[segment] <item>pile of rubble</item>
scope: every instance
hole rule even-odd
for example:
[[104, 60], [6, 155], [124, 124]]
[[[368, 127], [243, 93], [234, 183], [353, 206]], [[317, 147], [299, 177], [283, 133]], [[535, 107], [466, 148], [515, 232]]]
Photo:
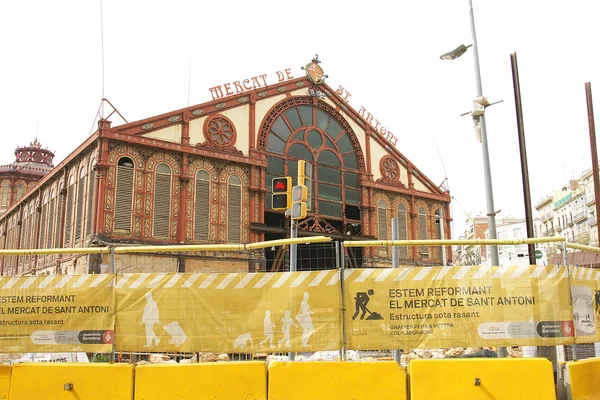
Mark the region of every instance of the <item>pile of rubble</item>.
[[[229, 355], [225, 353], [214, 353], [209, 352], [205, 353], [198, 353], [194, 354], [191, 358], [185, 358], [179, 360], [179, 364], [195, 363], [216, 362], [226, 362], [230, 361]], [[149, 361], [140, 361], [136, 363], [136, 365], [153, 364], [177, 364], [178, 362], [170, 357], [169, 355], [163, 354], [151, 354], [149, 357]]]
[[0, 353], [0, 365], [4, 364], [8, 365], [12, 364], [13, 361], [18, 360], [25, 355], [22, 353]]
[[[411, 350], [409, 354], [401, 354], [401, 364], [406, 367], [412, 359], [439, 359], [443, 358], [467, 356], [485, 351], [483, 347], [470, 347], [468, 348], [431, 349], [417, 349]], [[508, 347], [506, 348], [509, 358], [522, 358], [522, 349], [518, 347]]]

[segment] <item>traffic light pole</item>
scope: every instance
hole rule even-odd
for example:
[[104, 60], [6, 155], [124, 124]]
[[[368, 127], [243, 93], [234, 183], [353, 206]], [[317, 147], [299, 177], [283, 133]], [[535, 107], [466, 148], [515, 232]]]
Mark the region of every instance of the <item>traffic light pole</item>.
[[[290, 247], [290, 272], [296, 272], [297, 270], [297, 244], [291, 244]], [[297, 238], [297, 220], [291, 219], [290, 238]]]
[[[290, 244], [290, 272], [296, 272], [297, 268], [297, 263], [296, 265], [297, 257], [297, 244]], [[290, 238], [297, 238], [297, 220], [293, 219], [290, 219], [291, 222], [290, 227]], [[289, 351], [288, 356], [288, 361], [295, 361], [295, 353]]]

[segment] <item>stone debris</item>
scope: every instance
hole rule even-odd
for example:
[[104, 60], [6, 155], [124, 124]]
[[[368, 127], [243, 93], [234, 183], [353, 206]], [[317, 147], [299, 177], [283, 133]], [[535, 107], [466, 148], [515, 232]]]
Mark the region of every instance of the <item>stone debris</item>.
[[[402, 354], [400, 362], [403, 367], [407, 367], [412, 359], [439, 359], [451, 357], [456, 357], [467, 356], [482, 352], [486, 349], [482, 347], [470, 347], [466, 348], [454, 348], [444, 349], [440, 348], [436, 349], [413, 349], [407, 354]], [[522, 349], [518, 347], [507, 347], [508, 357], [517, 358], [522, 357]]]
[[509, 358], [522, 358], [522, 349], [518, 347], [507, 347], [506, 349]]
[[158, 354], [151, 354], [149, 357], [149, 363], [154, 364], [164, 363], [172, 359], [168, 355]]
[[19, 359], [25, 355], [24, 353], [0, 353], [0, 364], [11, 364], [11, 362]]

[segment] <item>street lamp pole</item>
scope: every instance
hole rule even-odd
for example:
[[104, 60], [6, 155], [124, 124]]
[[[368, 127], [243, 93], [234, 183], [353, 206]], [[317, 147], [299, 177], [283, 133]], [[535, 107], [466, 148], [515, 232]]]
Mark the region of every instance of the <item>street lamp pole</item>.
[[[488, 223], [489, 239], [497, 239], [495, 211], [493, 196], [492, 182], [489, 155], [486, 125], [485, 116], [485, 112], [478, 115], [473, 115], [473, 118], [478, 122], [480, 133], [482, 148], [485, 187], [486, 195]], [[475, 77], [476, 81], [477, 99], [482, 98], [482, 88], [476, 32], [473, 11], [472, 0], [468, 0], [471, 31], [473, 43]], [[471, 45], [467, 46], [462, 45], [452, 51], [444, 54], [440, 58], [444, 60], [452, 60], [461, 56]], [[496, 245], [489, 246], [490, 252], [491, 265], [498, 266], [499, 264], [498, 250]]]
[[[485, 117], [485, 113], [475, 118], [479, 118], [481, 136], [484, 171], [484, 175], [486, 195], [488, 223], [489, 239], [496, 239], [497, 237], [495, 213], [492, 184], [487, 135]], [[474, 63], [475, 71], [477, 95], [478, 97], [482, 96], [482, 87], [476, 33], [473, 10], [472, 4], [472, 0], [469, 0], [469, 9], [471, 30], [473, 42]], [[491, 260], [491, 265], [498, 266], [499, 262], [498, 251], [497, 246], [490, 246]]]

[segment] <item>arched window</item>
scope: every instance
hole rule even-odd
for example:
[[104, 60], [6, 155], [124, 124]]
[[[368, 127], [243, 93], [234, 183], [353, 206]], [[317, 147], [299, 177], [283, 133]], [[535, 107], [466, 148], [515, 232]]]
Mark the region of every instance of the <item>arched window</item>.
[[0, 205], [3, 207], [8, 207], [9, 205], [10, 184], [10, 181], [6, 180], [5, 180], [1, 183], [0, 188]]
[[[344, 214], [347, 220], [361, 222], [359, 181], [358, 174], [358, 159], [348, 133], [334, 117], [319, 108], [306, 105], [299, 105], [288, 108], [275, 119], [267, 140], [268, 165], [266, 178], [267, 189], [271, 191], [272, 179], [279, 176], [290, 176], [296, 179], [297, 173], [297, 160], [304, 160], [313, 165], [313, 184], [310, 210], [328, 218], [341, 220]], [[267, 196], [267, 208], [272, 208], [271, 197]]]
[[[86, 235], [92, 234], [92, 224], [93, 212], [94, 198], [95, 176], [95, 170], [91, 167], [90, 169], [88, 187], [87, 207], [86, 224]], [[133, 185], [132, 188], [133, 191]]]
[[194, 239], [197, 241], [207, 241], [209, 237], [210, 205], [210, 191], [211, 187], [209, 174], [205, 170], [200, 170], [196, 173], [195, 190], [194, 219]]
[[115, 202], [114, 229], [115, 233], [126, 234], [130, 234], [133, 203], [134, 171], [134, 163], [129, 157], [123, 157], [119, 159], [117, 167], [116, 188]]
[[52, 248], [54, 235], [53, 236], [54, 225], [54, 221], [56, 198], [56, 191], [53, 189], [51, 193], [48, 214], [48, 233], [47, 237], [46, 248]]
[[[419, 236], [419, 240], [427, 240], [427, 221], [425, 209], [421, 206], [418, 211]], [[420, 246], [420, 255], [422, 259], [427, 259], [429, 256], [428, 246]]]
[[69, 185], [67, 191], [66, 207], [65, 226], [65, 246], [69, 246], [71, 243], [71, 232], [73, 209], [74, 185], [75, 181], [75, 177], [71, 176], [69, 181]]
[[[23, 211], [22, 222], [21, 243], [21, 249], [27, 249], [27, 237], [29, 230], [29, 220], [30, 222], [29, 213], [29, 207], [25, 206], [24, 205]], [[25, 258], [27, 257], [22, 257]]]
[[241, 181], [238, 176], [233, 175], [229, 177], [228, 184], [228, 198], [227, 215], [228, 219], [227, 232], [227, 241], [234, 243], [241, 243], [242, 221], [241, 215], [242, 209], [242, 190]]
[[[63, 207], [62, 196], [58, 195], [56, 199], [57, 203], [56, 208], [57, 208], [56, 215], [55, 231], [54, 235], [55, 239], [54, 238], [55, 247], [61, 247], [62, 220], [62, 209]], [[62, 188], [60, 185], [57, 193], [60, 195]]]
[[39, 248], [45, 248], [46, 244], [46, 232], [47, 222], [48, 196], [46, 193], [43, 198], [41, 210], [40, 225]]
[[80, 170], [78, 183], [77, 186], [76, 214], [75, 240], [79, 240], [81, 238], [83, 211], [84, 200], [85, 180], [85, 175], [86, 171], [84, 166]]
[[385, 202], [381, 199], [378, 203], [378, 232], [379, 240], [388, 240], [387, 217], [387, 210]]
[[169, 238], [170, 213], [171, 201], [171, 169], [166, 163], [160, 163], [156, 169], [154, 201], [154, 224], [153, 233], [155, 237], [165, 238]]
[[30, 249], [34, 246], [33, 241], [33, 236], [35, 228], [37, 222], [36, 220], [37, 214], [35, 211], [35, 205], [33, 200], [29, 206], [28, 226], [25, 232], [26, 244], [24, 248]]
[[[398, 237], [399, 240], [408, 240], [407, 219], [406, 208], [404, 204], [399, 204], [397, 209]], [[404, 258], [408, 258], [408, 252], [406, 246], [401, 246], [397, 249], [399, 249], [399, 257]]]
[[16, 191], [16, 197], [15, 201], [20, 199], [24, 194], [26, 185], [24, 181], [18, 181], [15, 183]]
[[[441, 209], [437, 209], [435, 212], [435, 238], [438, 239], [442, 239], [442, 227], [443, 223], [442, 219], [443, 217], [443, 213]], [[442, 247], [437, 245], [436, 250], [438, 260], [442, 261]]]

